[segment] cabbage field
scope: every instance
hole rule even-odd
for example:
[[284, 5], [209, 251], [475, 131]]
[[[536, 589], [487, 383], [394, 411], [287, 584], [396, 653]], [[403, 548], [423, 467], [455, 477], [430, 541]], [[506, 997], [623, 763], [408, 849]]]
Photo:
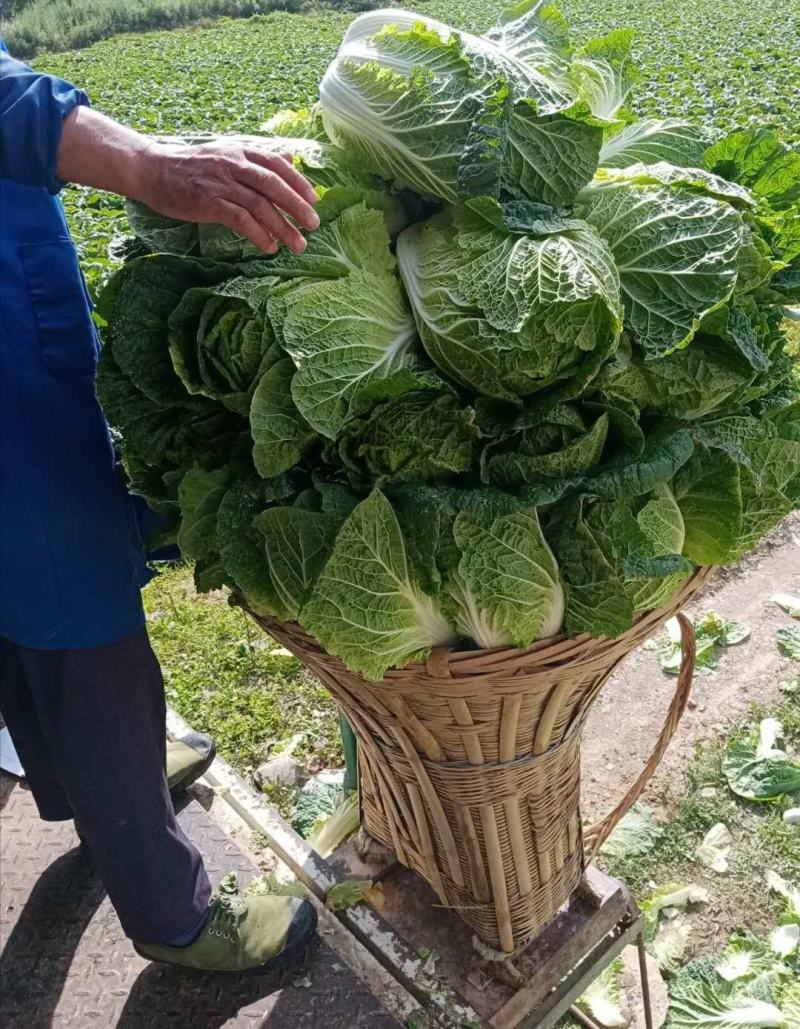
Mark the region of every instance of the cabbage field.
[[[311, 15], [278, 14], [241, 21], [224, 21], [208, 28], [122, 37], [82, 50], [40, 58], [36, 65], [79, 82], [105, 111], [148, 131], [188, 130], [251, 131], [277, 108], [299, 104], [316, 95], [317, 85], [352, 15], [322, 12]], [[654, 116], [678, 115], [728, 128], [754, 120], [780, 130], [786, 138], [800, 139], [800, 16], [795, 0], [749, 3], [738, 0], [605, 0], [567, 0], [561, 5], [579, 43], [620, 26], [637, 30], [635, 50], [645, 88], [637, 92], [636, 113]], [[494, 0], [426, 0], [410, 7], [467, 30], [482, 30], [494, 23], [508, 4]]]

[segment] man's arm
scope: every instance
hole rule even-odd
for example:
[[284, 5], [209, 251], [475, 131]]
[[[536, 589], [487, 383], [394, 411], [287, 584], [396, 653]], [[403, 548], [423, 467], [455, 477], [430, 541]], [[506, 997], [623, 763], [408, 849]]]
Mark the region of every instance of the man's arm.
[[61, 139], [63, 121], [77, 106], [88, 104], [88, 99], [84, 93], [57, 77], [40, 74], [13, 58], [0, 45], [0, 178], [8, 179], [22, 185], [43, 187], [56, 194], [63, 184], [56, 179], [56, 166], [58, 149]]
[[312, 206], [317, 199], [312, 187], [293, 167], [290, 156], [271, 155], [253, 145], [222, 142], [198, 146], [164, 146], [89, 109], [86, 95], [57, 77], [37, 73], [0, 50], [0, 176], [24, 185], [44, 187], [56, 194], [66, 180], [111, 191], [142, 201], [160, 214], [189, 221], [221, 223], [243, 235], [267, 252], [275, 252], [278, 240], [298, 252], [305, 248], [305, 239], [287, 217], [309, 230], [320, 224]]

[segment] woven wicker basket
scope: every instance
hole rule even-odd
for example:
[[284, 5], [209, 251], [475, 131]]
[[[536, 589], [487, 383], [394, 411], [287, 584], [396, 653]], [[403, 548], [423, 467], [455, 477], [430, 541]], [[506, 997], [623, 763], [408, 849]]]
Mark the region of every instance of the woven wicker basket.
[[[325, 653], [300, 626], [254, 616], [261, 626], [316, 674], [343, 708], [359, 740], [363, 827], [430, 883], [445, 906], [453, 907], [485, 942], [508, 953], [520, 948], [550, 920], [574, 890], [590, 857], [641, 793], [670, 741], [688, 700], [694, 666], [694, 633], [680, 609], [709, 577], [711, 569], [699, 569], [666, 607], [642, 615], [631, 629], [616, 640], [556, 637], [536, 643], [528, 651], [506, 648], [484, 651], [437, 650], [426, 663], [391, 671], [377, 684], [349, 671], [340, 660]], [[667, 718], [654, 750], [638, 780], [604, 821], [582, 832], [579, 809], [581, 730], [598, 692], [623, 658], [676, 613], [681, 624], [683, 663]]]

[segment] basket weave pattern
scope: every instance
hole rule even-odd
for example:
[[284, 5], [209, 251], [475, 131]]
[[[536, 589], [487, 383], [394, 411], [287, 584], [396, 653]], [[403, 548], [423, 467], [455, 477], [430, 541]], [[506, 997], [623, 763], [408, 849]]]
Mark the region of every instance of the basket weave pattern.
[[694, 642], [690, 623], [682, 617], [684, 664], [666, 723], [642, 776], [603, 822], [582, 833], [580, 817], [580, 735], [593, 700], [619, 663], [681, 608], [709, 577], [711, 569], [699, 569], [667, 606], [641, 616], [629, 631], [614, 640], [553, 637], [522, 651], [510, 647], [487, 651], [436, 650], [427, 661], [389, 672], [378, 684], [348, 670], [339, 659], [327, 654], [299, 625], [256, 616], [262, 627], [314, 672], [342, 706], [359, 740], [362, 814], [366, 830], [430, 883], [445, 906], [453, 907], [484, 941], [507, 952], [520, 948], [549, 921], [579, 884], [588, 850], [596, 848], [640, 794], [674, 732], [688, 698], [694, 662]]

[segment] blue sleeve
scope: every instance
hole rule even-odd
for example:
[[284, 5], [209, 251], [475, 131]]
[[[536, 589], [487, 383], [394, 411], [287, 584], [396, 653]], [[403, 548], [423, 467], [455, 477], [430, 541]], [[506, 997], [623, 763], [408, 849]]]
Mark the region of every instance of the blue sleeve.
[[8, 179], [21, 185], [45, 187], [51, 193], [56, 194], [64, 184], [56, 176], [57, 158], [64, 120], [76, 106], [89, 104], [86, 94], [59, 78], [37, 72], [13, 58], [0, 45], [0, 179]]

